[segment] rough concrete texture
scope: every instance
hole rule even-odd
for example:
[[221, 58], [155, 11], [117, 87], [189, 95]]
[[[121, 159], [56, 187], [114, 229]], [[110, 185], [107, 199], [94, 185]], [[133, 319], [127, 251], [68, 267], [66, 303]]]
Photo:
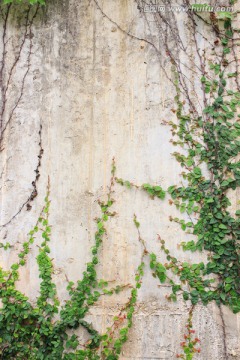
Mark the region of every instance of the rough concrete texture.
[[[82, 0], [53, 0], [45, 10], [40, 10], [33, 22], [32, 34], [28, 33], [18, 63], [13, 72], [6, 109], [7, 118], [21, 92], [21, 86], [28, 64], [29, 46], [33, 45], [22, 96], [5, 132], [4, 150], [1, 154], [1, 224], [7, 224], [31, 195], [38, 165], [40, 124], [43, 154], [37, 186], [38, 195], [31, 203], [32, 209], [27, 211], [26, 207], [8, 224], [1, 228], [1, 237], [18, 248], [25, 239], [29, 230], [35, 223], [43, 203], [48, 175], [51, 183], [51, 211], [52, 237], [51, 248], [55, 269], [55, 278], [61, 300], [66, 299], [66, 276], [74, 281], [80, 278], [86, 263], [90, 258], [90, 250], [94, 240], [95, 224], [93, 220], [100, 212], [96, 201], [106, 196], [110, 176], [111, 158], [115, 156], [118, 176], [140, 184], [147, 182], [165, 187], [178, 183], [181, 169], [171, 155], [174, 150], [170, 142], [170, 131], [161, 121], [175, 116], [171, 111], [173, 100], [173, 88], [160, 66], [155, 50], [142, 39], [149, 36], [149, 26], [133, 0], [103, 0], [98, 3], [108, 17], [104, 16], [94, 1]], [[173, 255], [197, 262], [205, 256], [196, 254], [182, 254], [176, 246], [187, 237], [175, 223], [169, 221], [169, 217], [179, 213], [167, 203], [149, 199], [147, 195], [136, 190], [126, 190], [117, 186], [114, 195], [116, 216], [107, 224], [108, 236], [104, 241], [99, 268], [99, 277], [121, 284], [134, 283], [134, 272], [140, 261], [141, 249], [132, 219], [135, 212], [140, 222], [142, 235], [149, 248], [157, 252], [164, 261], [157, 238], [158, 232], [164, 238]], [[167, 287], [160, 287], [147, 269], [128, 343], [124, 346], [121, 359], [174, 359], [179, 350], [190, 305], [182, 302], [169, 303], [164, 296], [169, 292]], [[213, 360], [240, 359], [240, 317], [223, 308], [223, 323], [217, 307], [212, 304], [207, 307], [197, 306], [193, 320], [197, 336], [202, 340], [201, 353], [195, 357], [200, 360]], [[129, 292], [125, 291], [114, 297], [103, 297], [91, 311], [89, 318], [98, 329], [103, 330], [111, 324], [111, 320], [128, 298]], [[25, 31], [24, 18], [17, 7], [11, 13], [7, 28], [7, 43], [6, 66], [10, 70]], [[33, 246], [27, 265], [22, 271], [21, 281], [18, 286], [33, 300], [38, 293], [38, 275], [35, 260], [37, 249]], [[11, 264], [14, 258], [14, 252], [10, 251], [0, 262]], [[164, 62], [167, 72], [171, 69], [170, 61], [165, 57]], [[136, 38], [126, 35], [117, 25], [127, 32], [131, 32]], [[227, 343], [228, 355], [224, 353], [224, 343]], [[2, 19], [0, 32], [4, 32]]]

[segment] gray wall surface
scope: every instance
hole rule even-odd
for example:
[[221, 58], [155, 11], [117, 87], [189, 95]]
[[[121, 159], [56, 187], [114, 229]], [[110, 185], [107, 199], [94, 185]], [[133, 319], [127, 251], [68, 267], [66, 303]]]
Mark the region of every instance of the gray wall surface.
[[[117, 175], [140, 185], [144, 183], [159, 184], [164, 188], [179, 183], [181, 168], [171, 154], [175, 149], [170, 142], [171, 136], [170, 129], [162, 122], [175, 117], [173, 111], [174, 89], [164, 70], [171, 72], [171, 63], [163, 52], [160, 61], [154, 48], [143, 39], [151, 39], [161, 51], [161, 44], [158, 40], [158, 32], [139, 10], [134, 0], [99, 0], [100, 9], [94, 1], [82, 0], [55, 0], [45, 9], [38, 12], [22, 46], [20, 59], [13, 70], [8, 92], [5, 114], [11, 120], [4, 133], [3, 150], [0, 154], [0, 170], [1, 238], [13, 244], [16, 250], [20, 248], [28, 232], [35, 223], [43, 205], [48, 176], [51, 183], [51, 201], [50, 222], [52, 226], [51, 251], [55, 269], [54, 276], [61, 301], [67, 298], [66, 278], [75, 281], [80, 278], [90, 257], [90, 249], [93, 245], [96, 228], [94, 218], [100, 214], [97, 199], [105, 199], [109, 183], [112, 157], [116, 159]], [[100, 256], [99, 277], [117, 284], [134, 284], [134, 273], [140, 261], [141, 249], [132, 216], [136, 214], [141, 224], [141, 234], [150, 250], [158, 253], [164, 263], [164, 259], [156, 234], [161, 234], [172, 254], [187, 261], [198, 262], [205, 258], [204, 254], [181, 253], [177, 245], [188, 237], [177, 224], [169, 221], [169, 216], [179, 216], [178, 211], [166, 201], [152, 200], [146, 194], [134, 189], [128, 190], [116, 185], [114, 196], [116, 201], [112, 209], [118, 214], [107, 223], [108, 236], [104, 240]], [[168, 287], [161, 287], [151, 274], [151, 269], [146, 269], [129, 341], [124, 346], [120, 359], [174, 359], [180, 347], [190, 304], [179, 299], [176, 303], [169, 302], [164, 296], [169, 293]], [[224, 324], [216, 305], [205, 306], [198, 305], [194, 312], [193, 322], [196, 334], [201, 340], [201, 353], [195, 357], [200, 360], [213, 360], [240, 359], [240, 317], [223, 307]], [[111, 297], [103, 296], [88, 316], [97, 329], [104, 331], [129, 297], [129, 289]], [[7, 26], [7, 51], [5, 55], [6, 69], [10, 70], [24, 38], [25, 30], [23, 13], [17, 6], [12, 10]], [[37, 247], [33, 245], [27, 264], [21, 271], [21, 279], [18, 286], [33, 302], [38, 292], [39, 281], [36, 261]], [[38, 194], [30, 203], [31, 209], [24, 206], [18, 215], [19, 210], [32, 194], [41, 148], [43, 152], [36, 187]], [[3, 264], [11, 264], [16, 256], [13, 250], [0, 257]], [[188, 42], [183, 19], [179, 14], [180, 31], [184, 41]], [[224, 332], [225, 328], [228, 357], [224, 353]], [[235, 194], [232, 198], [233, 210], [237, 205]], [[3, 20], [1, 20], [0, 31], [3, 35]], [[1, 43], [1, 57], [4, 50]]]

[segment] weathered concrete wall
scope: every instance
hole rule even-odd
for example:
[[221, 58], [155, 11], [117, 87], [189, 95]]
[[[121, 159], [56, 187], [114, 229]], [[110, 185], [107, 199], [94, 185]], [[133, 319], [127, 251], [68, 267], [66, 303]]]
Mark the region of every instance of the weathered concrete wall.
[[[4, 149], [1, 160], [1, 224], [8, 223], [31, 194], [36, 173], [39, 151], [39, 129], [42, 124], [41, 137], [43, 154], [37, 186], [38, 195], [31, 204], [32, 209], [27, 212], [26, 207], [8, 224], [1, 228], [1, 236], [18, 248], [35, 222], [43, 204], [48, 175], [51, 182], [51, 216], [50, 221], [53, 226], [51, 248], [55, 269], [55, 279], [61, 299], [66, 299], [66, 277], [75, 280], [79, 279], [90, 256], [90, 249], [94, 240], [95, 224], [93, 220], [100, 212], [96, 201], [106, 195], [110, 176], [111, 159], [115, 155], [118, 175], [139, 184], [146, 182], [160, 184], [165, 188], [179, 182], [180, 168], [171, 155], [173, 151], [168, 127], [161, 124], [162, 120], [172, 118], [173, 88], [161, 69], [154, 49], [141, 39], [149, 37], [149, 27], [133, 0], [104, 0], [99, 3], [104, 12], [122, 28], [136, 35], [139, 39], [128, 36], [106, 17], [102, 13], [93, 1], [81, 0], [54, 0], [44, 12], [40, 11], [33, 23], [32, 33], [25, 42], [19, 63], [13, 73], [8, 112], [18, 97], [28, 58], [28, 47], [32, 42], [32, 54], [29, 61], [30, 67], [25, 80], [24, 91], [10, 125], [5, 132]], [[109, 235], [105, 240], [101, 254], [100, 277], [120, 284], [134, 282], [134, 272], [140, 261], [141, 249], [132, 219], [135, 212], [140, 220], [142, 236], [150, 249], [160, 253], [156, 234], [161, 233], [172, 253], [197, 262], [202, 256], [179, 253], [177, 245], [186, 237], [176, 224], [169, 221], [169, 215], [177, 215], [177, 211], [166, 202], [153, 201], [144, 194], [134, 190], [128, 191], [116, 186], [114, 210], [118, 213], [107, 226]], [[179, 349], [188, 312], [186, 303], [170, 303], [164, 298], [169, 289], [160, 287], [147, 269], [129, 341], [124, 347], [121, 359], [174, 359]], [[218, 308], [212, 305], [207, 307], [198, 306], [194, 314], [194, 326], [202, 342], [200, 360], [224, 359], [223, 325]], [[111, 322], [111, 316], [116, 315], [129, 296], [129, 292], [123, 292], [115, 297], [103, 297], [89, 316], [98, 329], [105, 329]], [[239, 344], [240, 325], [238, 316], [224, 308], [224, 315], [229, 358], [240, 359]], [[23, 20], [16, 8], [7, 27], [9, 40], [6, 65], [10, 68], [24, 31]], [[33, 301], [38, 292], [37, 270], [34, 257], [37, 250], [33, 247], [28, 263], [22, 272], [20, 287]], [[11, 251], [4, 260], [12, 263], [13, 256]], [[164, 66], [170, 71], [171, 65], [166, 57]]]

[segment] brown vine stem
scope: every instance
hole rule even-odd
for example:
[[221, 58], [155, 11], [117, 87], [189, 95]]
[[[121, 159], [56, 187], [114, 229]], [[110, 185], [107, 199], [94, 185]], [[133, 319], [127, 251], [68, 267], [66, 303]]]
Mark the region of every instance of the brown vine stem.
[[[7, 126], [10, 124], [14, 114], [23, 96], [25, 83], [28, 74], [30, 70], [31, 64], [31, 58], [33, 45], [32, 40], [33, 36], [32, 31], [33, 22], [36, 17], [38, 12], [39, 6], [37, 6], [35, 11], [32, 16], [30, 21], [30, 13], [31, 7], [29, 6], [26, 13], [25, 31], [19, 48], [18, 53], [11, 67], [6, 81], [6, 85], [4, 85], [4, 74], [7, 50], [6, 49], [7, 39], [6, 41], [7, 31], [7, 22], [9, 17], [10, 7], [9, 5], [5, 16], [3, 32], [3, 52], [0, 71], [0, 85], [2, 96], [2, 106], [0, 114], [0, 151], [3, 151], [2, 143]], [[7, 99], [7, 95], [14, 71], [21, 58], [22, 51], [28, 38], [29, 40], [29, 48], [27, 57], [27, 61], [26, 70], [23, 76], [19, 95], [13, 107], [10, 112], [8, 119], [4, 125], [4, 116], [6, 108]], [[34, 179], [32, 182], [32, 190], [30, 195], [24, 203], [20, 206], [18, 211], [12, 216], [10, 220], [0, 226], [1, 227], [5, 227], [13, 221], [21, 212], [26, 205], [27, 210], [31, 210], [31, 202], [34, 200], [38, 193], [37, 190], [37, 183], [39, 179], [40, 175], [40, 171], [41, 161], [43, 153], [42, 140], [42, 126], [40, 122], [39, 133], [39, 143], [38, 162], [35, 171], [36, 174]]]
[[[25, 38], [24, 43], [26, 40], [26, 38], [29, 37], [29, 50], [27, 58], [27, 67], [23, 77], [19, 95], [11, 111], [8, 119], [4, 125], [3, 124], [3, 114], [2, 117], [2, 127], [0, 139], [0, 149], [2, 144], [4, 134], [13, 117], [14, 113], [18, 106], [23, 96], [25, 83], [27, 76], [30, 70], [31, 62], [31, 58], [33, 45], [32, 40], [32, 27], [34, 20], [36, 17], [38, 12], [39, 6], [37, 6], [35, 12], [32, 17], [31, 22], [30, 20], [28, 27], [29, 29], [28, 34], [26, 31], [24, 36]], [[13, 66], [13, 70], [14, 69], [16, 65], [14, 62]], [[8, 76], [12, 76], [12, 72], [10, 70], [10, 75]], [[7, 83], [9, 87], [9, 84], [10, 80], [8, 79], [9, 80]], [[6, 91], [9, 90], [7, 86]], [[20, 51], [22, 51], [21, 47], [20, 46]], [[27, 14], [27, 18], [28, 20], [28, 16]], [[20, 55], [19, 58], [20, 60]]]
[[[153, 48], [156, 53], [157, 56], [160, 60], [160, 55], [161, 55], [160, 51], [153, 42], [150, 41], [144, 38], [139, 37], [122, 28], [119, 24], [109, 17], [102, 9], [99, 4], [97, 0], [92, 0], [95, 4], [98, 10], [101, 12], [102, 16], [109, 20], [109, 22], [110, 22], [118, 28], [118, 30], [129, 37], [134, 40], [143, 42]], [[174, 85], [174, 83], [167, 73], [165, 66], [162, 65], [160, 61], [159, 62], [160, 66], [167, 79]]]
[[222, 305], [220, 304], [219, 308], [219, 312], [222, 324], [223, 334], [223, 344], [224, 354], [225, 360], [228, 360], [229, 359], [227, 351], [226, 338], [226, 326], [223, 313], [222, 309]]
[[232, 47], [233, 53], [236, 69], [237, 77], [236, 75], [235, 80], [236, 86], [238, 91], [240, 92], [239, 73], [240, 75], [239, 60], [240, 59], [238, 59], [235, 47], [234, 41], [232, 41]]
[[[171, 41], [171, 40], [168, 36], [168, 31], [173, 34], [172, 35], [172, 39], [174, 39], [175, 48], [175, 52], [177, 48], [177, 51], [178, 55], [181, 49], [185, 54], [187, 51], [187, 46], [184, 45], [182, 40], [180, 36], [178, 28], [177, 28], [175, 24], [176, 29], [173, 29], [173, 27], [167, 19], [163, 16], [161, 12], [154, 15], [155, 22], [158, 24], [159, 29], [161, 28], [161, 30], [165, 37], [164, 46], [166, 50], [166, 55], [170, 56], [171, 60], [175, 65], [178, 71], [182, 78], [182, 82], [184, 83], [184, 87], [187, 88], [185, 80], [186, 80], [193, 85], [193, 83], [191, 79], [185, 74], [181, 71], [181, 66], [185, 68], [186, 70], [191, 72], [197, 75], [198, 73], [188, 65], [188, 64], [183, 61], [181, 61], [179, 57], [173, 55], [173, 51], [172, 53], [168, 45]], [[160, 25], [160, 21], [158, 20], [160, 20], [166, 25], [166, 29], [164, 30]], [[197, 64], [195, 64], [196, 69], [200, 71], [200, 69]], [[174, 17], [174, 22], [176, 25], [177, 21], [176, 18]], [[191, 105], [194, 109], [194, 106], [191, 100], [190, 99]], [[194, 90], [196, 97], [197, 99], [197, 94]], [[187, 93], [186, 96], [188, 95]]]
[[133, 39], [140, 41], [142, 41], [153, 47], [158, 54], [159, 52], [159, 51], [157, 47], [151, 42], [148, 40], [144, 38], [140, 38], [135, 35], [131, 34], [130, 32], [125, 30], [116, 22], [107, 15], [102, 9], [97, 1], [98, 0], [93, 0], [93, 1], [96, 5], [100, 12], [101, 12], [102, 16], [106, 18], [113, 24], [123, 33]]
[[[161, 12], [154, 15], [154, 19], [158, 27], [159, 39], [161, 39], [161, 50], [164, 49], [164, 51], [169, 58], [171, 62], [177, 70], [179, 75], [179, 81], [181, 85], [180, 93], [187, 97], [190, 107], [193, 113], [197, 114], [195, 105], [196, 100], [201, 109], [202, 108], [195, 89], [191, 90], [195, 93], [194, 100], [193, 102], [190, 97], [187, 86], [187, 82], [191, 84], [194, 89], [194, 84], [192, 80], [181, 70], [184, 68], [189, 71], [197, 75], [197, 71], [189, 67], [189, 65], [185, 62], [180, 60], [179, 56], [174, 56], [174, 52], [178, 48], [177, 54], [179, 55], [181, 49], [185, 54], [187, 51], [187, 47], [184, 45], [179, 33], [179, 31], [176, 26], [176, 20], [174, 16], [171, 20], [167, 19]], [[159, 60], [161, 68], [168, 79], [175, 87], [175, 83], [168, 76], [164, 67]], [[141, 8], [141, 4], [148, 4], [144, 1], [137, 1], [138, 7], [140, 11]], [[147, 17], [144, 12], [145, 21], [148, 25], [149, 31], [151, 32], [149, 24]], [[174, 44], [174, 51], [171, 51], [169, 45], [172, 41]], [[195, 64], [196, 69], [200, 70], [197, 64]], [[161, 23], [165, 24], [164, 28]], [[159, 51], [159, 58], [160, 56], [160, 49]], [[171, 36], [168, 36], [170, 32]]]
[[[2, 107], [0, 116], [1, 122], [1, 138], [0, 140], [2, 140], [3, 132], [3, 123], [7, 100], [7, 94], [14, 70], [20, 60], [21, 54], [23, 49], [26, 42], [28, 29], [29, 15], [30, 11], [30, 7], [29, 5], [26, 15], [25, 32], [17, 55], [10, 69], [9, 74], [6, 85], [4, 86], [2, 81], [1, 87], [2, 95]], [[2, 62], [5, 64], [5, 57], [6, 53], [4, 53]], [[3, 73], [2, 76], [3, 78]]]
[[[5, 16], [3, 16], [4, 21], [3, 24], [2, 44], [3, 48], [3, 54], [1, 62], [0, 71], [0, 89], [2, 98], [1, 101], [1, 105], [2, 107], [1, 116], [3, 112], [5, 108], [4, 93], [4, 87], [3, 80], [5, 65], [5, 59], [7, 52], [6, 48], [7, 42], [6, 38], [7, 34], [7, 25], [10, 11], [11, 7], [11, 4], [7, 6], [7, 8]], [[0, 140], [2, 136], [3, 120], [3, 116], [0, 117]], [[0, 144], [0, 149], [1, 147], [1, 142]]]
[[44, 150], [43, 151], [42, 142], [42, 126], [40, 123], [39, 136], [39, 146], [38, 161], [36, 169], [34, 170], [36, 174], [35, 177], [35, 178], [32, 182], [32, 190], [30, 195], [26, 201], [22, 204], [17, 212], [5, 223], [1, 225], [0, 226], [1, 228], [5, 227], [11, 223], [21, 212], [26, 205], [28, 212], [32, 208], [31, 204], [38, 194], [37, 187], [37, 183], [40, 177], [40, 172], [41, 162]]
[[137, 217], [134, 213], [134, 218], [133, 220], [137, 230], [138, 235], [138, 239], [142, 246], [143, 246], [143, 250], [141, 258], [141, 262], [142, 262], [145, 255], [149, 254], [148, 249], [147, 251], [146, 243], [142, 237], [139, 229], [140, 224], [137, 219]]

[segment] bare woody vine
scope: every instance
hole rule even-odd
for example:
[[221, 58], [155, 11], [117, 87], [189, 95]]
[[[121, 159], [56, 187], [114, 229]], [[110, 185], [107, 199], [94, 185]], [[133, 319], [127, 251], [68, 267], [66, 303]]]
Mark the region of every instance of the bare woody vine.
[[[234, 215], [230, 213], [229, 191], [235, 191], [240, 185], [240, 163], [238, 159], [240, 147], [240, 116], [238, 112], [240, 101], [239, 69], [236, 49], [239, 45], [239, 31], [233, 27], [234, 13], [226, 12], [210, 13], [207, 20], [199, 10], [203, 5], [198, 4], [192, 5], [186, 2], [189, 7], [188, 16], [197, 57], [196, 71], [199, 75], [199, 93], [192, 96], [189, 90], [190, 83], [187, 77], [188, 63], [182, 64], [181, 59], [177, 57], [178, 47], [184, 47], [172, 21], [163, 14], [154, 14], [164, 41], [164, 56], [168, 56], [172, 65], [171, 82], [175, 89], [173, 120], [163, 122], [171, 127], [172, 143], [178, 150], [172, 154], [182, 167], [182, 186], [172, 185], [167, 190], [158, 185], [145, 184], [139, 185], [117, 176], [114, 158], [112, 164], [112, 170], [107, 199], [99, 202], [102, 216], [96, 219], [95, 244], [91, 250], [92, 257], [79, 281], [68, 283], [69, 300], [62, 304], [58, 300], [56, 287], [52, 279], [54, 267], [50, 255], [51, 226], [49, 222], [50, 200], [50, 181], [48, 184], [44, 207], [34, 227], [29, 233], [16, 262], [7, 271], [0, 267], [0, 297], [2, 304], [0, 311], [0, 359], [58, 360], [62, 359], [117, 360], [126, 341], [133, 322], [139, 290], [149, 265], [153, 276], [162, 284], [167, 283], [171, 290], [167, 296], [169, 301], [177, 301], [180, 296], [189, 304], [189, 315], [182, 344], [182, 352], [175, 357], [190, 360], [200, 352], [200, 341], [195, 335], [192, 320], [195, 305], [199, 303], [206, 305], [210, 302], [215, 302], [221, 311], [221, 305], [227, 306], [235, 313], [240, 312], [240, 268], [239, 263], [240, 209]], [[181, 244], [183, 251], [204, 251], [208, 258], [207, 262], [191, 263], [181, 261], [172, 255], [168, 248], [168, 240], [158, 235], [161, 250], [166, 259], [164, 263], [159, 261], [159, 254], [149, 252], [148, 245], [141, 235], [141, 226], [135, 214], [133, 218], [142, 253], [135, 275], [135, 284], [118, 286], [111, 288], [107, 282], [98, 278], [99, 251], [106, 236], [107, 223], [116, 214], [110, 210], [114, 200], [114, 186], [125, 186], [130, 191], [134, 188], [147, 193], [153, 199], [162, 203], [168, 195], [169, 202], [189, 218], [170, 218], [185, 232], [192, 235], [192, 240]], [[15, 61], [7, 73], [5, 67], [6, 27], [13, 0], [4, 0], [1, 10], [3, 21], [3, 53], [0, 70], [1, 100], [0, 136], [1, 152], [4, 152], [4, 134], [22, 97], [25, 79], [29, 72], [32, 42], [31, 32], [34, 19], [43, 0], [28, 1], [35, 6], [28, 9], [26, 17], [26, 32]], [[110, 296], [125, 289], [129, 289], [130, 295], [127, 302], [112, 320], [112, 324], [103, 334], [98, 332], [85, 318], [90, 308], [103, 296]], [[34, 306], [23, 293], [15, 288], [19, 277], [19, 269], [25, 265], [36, 236], [40, 232], [42, 239], [36, 260], [39, 268], [40, 294]], [[22, 89], [6, 120], [5, 112], [9, 84], [23, 47], [28, 38], [29, 44], [28, 66], [23, 78]], [[37, 183], [43, 152], [41, 144], [41, 128], [40, 124], [39, 160], [31, 195], [16, 214], [14, 218], [24, 209], [31, 210], [31, 203], [37, 195]], [[205, 39], [212, 49], [211, 61], [207, 57], [205, 50], [201, 51], [198, 45], [199, 36]], [[81, 327], [87, 330], [89, 337], [85, 344], [81, 344], [76, 331]], [[161, 53], [150, 40], [145, 40], [155, 51], [163, 68]], [[10, 243], [1, 243], [2, 250], [12, 251]], [[136, 1], [141, 11], [146, 1]], [[177, 52], [169, 45], [174, 37]], [[206, 39], [201, 31], [204, 28], [210, 35]], [[225, 358], [227, 359], [227, 347], [224, 343]], [[125, 33], [136, 40], [136, 36]], [[101, 11], [99, 4], [93, 1]]]

